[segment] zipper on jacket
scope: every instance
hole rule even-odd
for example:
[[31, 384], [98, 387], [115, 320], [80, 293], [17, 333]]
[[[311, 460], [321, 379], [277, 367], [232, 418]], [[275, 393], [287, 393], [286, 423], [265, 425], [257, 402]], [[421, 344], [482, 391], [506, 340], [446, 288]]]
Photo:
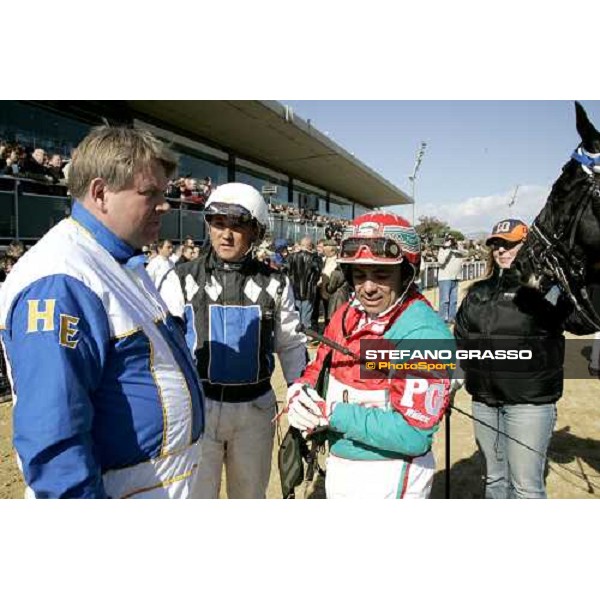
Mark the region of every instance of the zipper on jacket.
[[483, 331], [484, 337], [489, 338], [490, 334], [491, 326], [491, 321], [494, 311], [496, 305], [499, 297], [502, 284], [503, 269], [500, 269], [498, 276], [498, 280], [495, 287], [492, 291], [492, 293], [486, 307], [487, 317], [484, 322], [485, 324]]

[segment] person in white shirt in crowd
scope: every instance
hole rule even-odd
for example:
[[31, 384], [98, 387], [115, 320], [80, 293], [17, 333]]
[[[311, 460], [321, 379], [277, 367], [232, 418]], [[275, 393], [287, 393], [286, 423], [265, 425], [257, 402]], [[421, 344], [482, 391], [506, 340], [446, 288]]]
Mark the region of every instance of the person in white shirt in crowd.
[[464, 253], [458, 249], [456, 239], [451, 234], [447, 234], [443, 246], [438, 253], [438, 261], [439, 265], [438, 276], [439, 302], [439, 314], [446, 324], [453, 324], [455, 320], [457, 309], [458, 283], [461, 277], [463, 259]]
[[160, 283], [168, 271], [173, 268], [173, 264], [170, 259], [173, 252], [173, 243], [169, 240], [161, 240], [158, 244], [158, 254], [150, 260], [147, 267], [147, 272], [157, 288], [160, 284]]

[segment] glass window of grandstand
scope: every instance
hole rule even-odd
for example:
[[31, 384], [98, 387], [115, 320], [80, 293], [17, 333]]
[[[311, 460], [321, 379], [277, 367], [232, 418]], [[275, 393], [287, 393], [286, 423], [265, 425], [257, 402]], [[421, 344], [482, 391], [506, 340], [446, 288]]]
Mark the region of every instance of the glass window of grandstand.
[[330, 217], [338, 219], [352, 219], [352, 204], [338, 199], [331, 198], [329, 206], [330, 207], [329, 214]]
[[254, 187], [264, 196], [266, 201], [270, 204], [272, 210], [283, 205], [287, 205], [288, 197], [288, 186], [285, 182], [274, 177], [269, 177], [244, 169], [237, 168], [235, 174], [235, 178], [236, 182], [245, 183]]
[[372, 210], [359, 204], [355, 204], [355, 217], [357, 217], [366, 213]]
[[17, 238], [34, 240], [42, 236], [48, 229], [70, 213], [70, 201], [65, 183], [64, 168], [77, 144], [89, 131], [90, 125], [33, 104], [14, 101], [0, 101], [0, 238]]
[[321, 215], [327, 215], [328, 213], [327, 199], [324, 197], [319, 197], [318, 200], [318, 213]]
[[179, 164], [177, 177], [170, 181], [166, 194], [169, 199], [182, 202], [182, 206], [191, 210], [202, 209], [212, 190], [218, 186], [227, 182], [227, 167], [224, 162], [207, 157], [194, 156], [178, 147], [173, 148], [179, 155]]
[[89, 132], [90, 125], [32, 104], [13, 101], [0, 101], [0, 143], [2, 150], [0, 174], [27, 179], [29, 183], [24, 183], [23, 188], [40, 194], [44, 193], [66, 195], [66, 190], [47, 189], [39, 184], [58, 183], [63, 180], [62, 169], [70, 157], [72, 151], [83, 137]]
[[301, 187], [294, 187], [293, 195], [294, 201], [293, 203], [295, 208], [306, 214], [308, 213], [315, 214], [319, 213], [322, 205], [326, 207], [325, 193], [321, 192], [321, 193]]
[[288, 213], [287, 217], [293, 224], [294, 235], [293, 237], [296, 242], [304, 236], [308, 236], [312, 238], [314, 242], [325, 237], [325, 228], [327, 221], [326, 212], [321, 212], [321, 207], [326, 208], [325, 192], [321, 192], [301, 186], [295, 186], [293, 192], [294, 204], [288, 208]]
[[58, 153], [65, 160], [69, 159], [72, 151], [90, 130], [90, 125], [40, 107], [21, 102], [11, 101], [0, 101], [0, 140], [11, 145], [19, 145], [25, 149], [31, 151], [41, 147], [47, 154]]

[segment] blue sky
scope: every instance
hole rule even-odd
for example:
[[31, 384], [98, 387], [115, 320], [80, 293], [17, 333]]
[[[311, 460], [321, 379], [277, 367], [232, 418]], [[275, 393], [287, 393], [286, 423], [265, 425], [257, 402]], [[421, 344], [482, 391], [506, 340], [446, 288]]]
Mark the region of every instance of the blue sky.
[[[575, 126], [574, 103], [565, 101], [284, 101], [303, 119], [309, 119], [314, 126], [401, 189], [410, 194], [411, 186], [408, 177], [413, 171], [417, 150], [423, 140], [428, 144], [416, 181], [416, 215], [437, 216], [465, 233], [490, 229], [495, 222], [507, 216], [514, 216], [530, 222], [543, 206], [551, 185], [579, 141]], [[600, 131], [600, 101], [581, 101], [590, 118]], [[518, 183], [520, 187], [511, 215], [507, 204]], [[396, 211], [410, 218], [413, 208], [397, 207]]]

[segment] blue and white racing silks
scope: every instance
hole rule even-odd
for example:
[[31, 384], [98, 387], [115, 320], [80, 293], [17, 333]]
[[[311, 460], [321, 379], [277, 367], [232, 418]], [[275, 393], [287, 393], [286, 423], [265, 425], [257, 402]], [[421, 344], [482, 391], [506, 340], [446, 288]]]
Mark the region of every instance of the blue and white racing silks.
[[133, 249], [107, 229], [76, 201], [72, 217], [57, 224], [18, 262], [0, 291], [0, 328], [14, 397], [14, 444], [27, 486], [26, 496], [42, 498], [81, 497], [188, 497], [197, 471], [204, 420], [203, 394], [183, 333], [173, 320]]
[[288, 276], [282, 278], [254, 259], [248, 260], [243, 264], [226, 264], [211, 253], [177, 267], [166, 275], [159, 289], [170, 313], [184, 322], [186, 330], [186, 340], [191, 353], [196, 357], [199, 376], [203, 383], [237, 387], [246, 394], [248, 400], [254, 399], [252, 385], [269, 381], [275, 367], [274, 352], [278, 355], [285, 379], [289, 383], [300, 376], [306, 364], [306, 336], [296, 330], [299, 322], [294, 303], [293, 289]]
[[[233, 306], [209, 305], [209, 337], [211, 348], [208, 370], [208, 380], [222, 384], [257, 383], [260, 367], [260, 340], [261, 315], [260, 306], [255, 305], [245, 306]], [[267, 355], [272, 356], [271, 350]]]

